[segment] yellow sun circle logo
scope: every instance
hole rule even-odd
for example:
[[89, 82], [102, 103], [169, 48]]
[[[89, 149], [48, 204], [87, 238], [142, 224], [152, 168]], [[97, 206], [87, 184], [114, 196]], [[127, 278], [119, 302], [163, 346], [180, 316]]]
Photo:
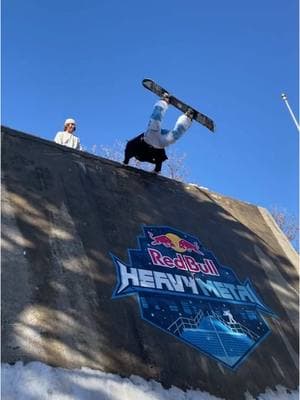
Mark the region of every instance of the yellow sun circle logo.
[[180, 247], [179, 244], [179, 243], [181, 239], [180, 237], [172, 233], [167, 233], [166, 236], [167, 237], [171, 240], [174, 246], [171, 247], [177, 252], [181, 252], [180, 253], [187, 251], [186, 250]]

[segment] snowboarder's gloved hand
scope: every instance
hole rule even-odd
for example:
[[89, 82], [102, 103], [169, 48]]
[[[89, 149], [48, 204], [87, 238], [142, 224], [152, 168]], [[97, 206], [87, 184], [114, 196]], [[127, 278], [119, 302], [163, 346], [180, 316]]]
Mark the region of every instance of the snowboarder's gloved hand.
[[162, 162], [158, 161], [157, 163], [156, 161], [155, 169], [154, 167], [153, 173], [160, 174], [162, 166]]

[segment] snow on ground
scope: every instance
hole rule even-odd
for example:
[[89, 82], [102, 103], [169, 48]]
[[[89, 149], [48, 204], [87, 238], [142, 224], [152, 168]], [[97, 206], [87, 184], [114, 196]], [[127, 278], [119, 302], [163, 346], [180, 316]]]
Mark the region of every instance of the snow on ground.
[[[160, 384], [154, 381], [148, 381], [136, 376], [132, 376], [128, 379], [116, 375], [105, 373], [87, 368], [69, 370], [61, 368], [54, 368], [39, 362], [32, 362], [25, 365], [20, 361], [13, 365], [6, 364], [2, 364], [1, 371], [1, 399], [4, 400], [175, 400], [220, 400], [220, 399], [205, 392], [189, 390], [185, 392], [177, 388], [173, 387], [167, 390], [163, 388]], [[259, 396], [257, 400], [271, 400], [275, 399], [286, 400], [299, 400], [299, 392], [288, 393], [286, 389], [279, 387], [277, 392], [269, 391]], [[252, 396], [246, 395], [246, 400], [252, 400]]]

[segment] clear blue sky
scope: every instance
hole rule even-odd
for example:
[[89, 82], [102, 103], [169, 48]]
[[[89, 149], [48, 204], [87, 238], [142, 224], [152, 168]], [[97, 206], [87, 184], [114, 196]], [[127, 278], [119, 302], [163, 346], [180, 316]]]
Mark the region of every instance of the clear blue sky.
[[[125, 0], [2, 0], [2, 124], [51, 140], [68, 116], [75, 118], [78, 124], [77, 134], [86, 148], [91, 149], [93, 145], [112, 145], [117, 139], [124, 141], [145, 130], [151, 109], [156, 97], [142, 87], [141, 80], [146, 77], [152, 78], [176, 95], [215, 120], [218, 129], [215, 135], [195, 122], [188, 133], [173, 147], [178, 152], [187, 153], [186, 165], [190, 172], [189, 180], [213, 191], [268, 208], [275, 205], [288, 210], [290, 214], [298, 215], [298, 177], [299, 135], [280, 94], [286, 91], [291, 106], [297, 115], [298, 107], [298, 0], [191, 0], [187, 2], [176, 0]], [[164, 126], [171, 128], [180, 112], [170, 108]]]

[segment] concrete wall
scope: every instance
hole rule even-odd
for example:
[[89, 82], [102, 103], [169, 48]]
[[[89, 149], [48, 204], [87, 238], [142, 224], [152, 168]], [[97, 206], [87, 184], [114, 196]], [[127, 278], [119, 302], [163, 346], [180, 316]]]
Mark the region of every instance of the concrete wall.
[[[255, 396], [278, 385], [294, 390], [298, 384], [298, 257], [265, 209], [216, 194], [192, 185], [187, 185], [131, 168], [126, 169], [119, 164], [3, 127], [2, 147], [2, 361], [12, 363], [21, 360], [26, 362], [36, 360], [55, 366], [71, 368], [83, 366], [127, 376], [133, 374], [160, 381], [165, 387], [197, 388], [227, 399], [241, 399], [246, 391]], [[134, 296], [111, 300], [116, 281], [116, 274], [110, 252], [126, 262], [128, 248], [136, 248], [142, 224], [170, 226], [200, 238], [204, 246], [214, 252], [221, 264], [231, 267], [242, 281], [249, 278], [266, 303], [279, 318], [266, 317], [271, 333], [237, 370], [233, 371], [160, 330], [141, 319], [137, 302]]]

